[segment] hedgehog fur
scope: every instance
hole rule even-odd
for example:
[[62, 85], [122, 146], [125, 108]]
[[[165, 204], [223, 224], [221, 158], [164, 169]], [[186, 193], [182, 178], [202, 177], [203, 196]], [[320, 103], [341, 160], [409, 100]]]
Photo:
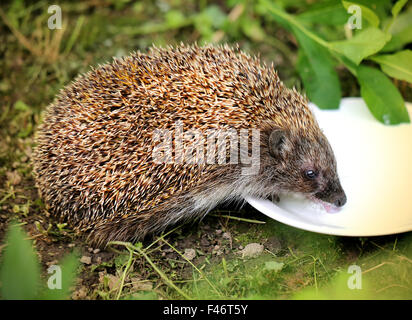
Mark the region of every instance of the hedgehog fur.
[[[137, 52], [108, 64], [102, 65], [79, 77], [61, 91], [53, 103], [47, 107], [42, 124], [38, 130], [33, 158], [33, 164], [37, 187], [50, 212], [71, 225], [81, 233], [88, 233], [90, 243], [102, 246], [113, 240], [139, 240], [149, 233], [161, 231], [168, 225], [203, 216], [219, 203], [230, 201], [241, 202], [248, 196], [266, 197], [284, 192], [299, 192], [326, 202], [344, 204], [345, 197], [337, 176], [335, 159], [331, 148], [308, 107], [306, 99], [295, 90], [287, 89], [280, 80], [273, 66], [268, 66], [238, 49], [227, 46], [181, 46], [150, 49], [148, 53]], [[241, 164], [154, 163], [152, 158], [153, 132], [157, 129], [172, 129], [178, 120], [186, 131], [195, 128], [201, 132], [211, 129], [258, 129], [260, 133], [260, 167], [258, 175], [240, 175]], [[301, 171], [310, 169], [316, 173], [316, 179], [308, 179]]]

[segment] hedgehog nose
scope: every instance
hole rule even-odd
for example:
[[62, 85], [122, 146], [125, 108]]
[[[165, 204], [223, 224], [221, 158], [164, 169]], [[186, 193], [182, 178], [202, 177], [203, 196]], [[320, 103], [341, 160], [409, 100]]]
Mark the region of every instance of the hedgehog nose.
[[342, 207], [346, 203], [347, 199], [345, 194], [343, 194], [343, 195], [336, 199], [334, 203], [334, 205], [338, 207]]

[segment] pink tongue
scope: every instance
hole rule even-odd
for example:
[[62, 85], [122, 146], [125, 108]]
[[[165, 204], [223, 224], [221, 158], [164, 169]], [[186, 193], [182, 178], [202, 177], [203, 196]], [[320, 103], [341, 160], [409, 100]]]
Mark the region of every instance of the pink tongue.
[[321, 201], [321, 203], [325, 210], [329, 213], [336, 213], [340, 211], [340, 208], [337, 207], [333, 205], [326, 202]]

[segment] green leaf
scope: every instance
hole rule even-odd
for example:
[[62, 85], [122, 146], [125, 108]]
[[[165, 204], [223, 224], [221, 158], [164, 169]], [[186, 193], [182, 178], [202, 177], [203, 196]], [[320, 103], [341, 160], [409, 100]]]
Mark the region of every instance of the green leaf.
[[385, 26], [383, 30], [386, 32], [389, 30], [396, 19], [399, 13], [407, 2], [409, 0], [398, 0], [393, 6], [391, 10], [392, 14], [392, 18], [387, 21], [389, 22], [385, 23]]
[[327, 50], [326, 50], [321, 47], [316, 51], [320, 54], [316, 57], [309, 51], [310, 57], [303, 52], [299, 51], [297, 66], [297, 69], [301, 77], [309, 99], [322, 109], [335, 109], [339, 107], [339, 102], [341, 98], [341, 92], [339, 80], [332, 64], [328, 62], [329, 59]]
[[297, 28], [292, 27], [292, 30], [300, 46], [299, 57], [297, 68], [306, 89], [309, 99], [322, 109], [338, 109], [341, 97], [341, 90], [339, 80], [330, 56], [329, 51], [307, 36]]
[[402, 48], [407, 44], [412, 42], [412, 6], [411, 8], [405, 12], [398, 15], [397, 18], [390, 22], [390, 26], [389, 26], [388, 30], [392, 35], [391, 39], [385, 46], [381, 51], [384, 52], [388, 52], [398, 50]]
[[391, 11], [393, 16], [395, 19], [404, 6], [408, 1], [409, 0], [398, 0], [392, 8], [393, 9]]
[[268, 12], [270, 17], [272, 18], [283, 26], [290, 29], [298, 30], [307, 37], [316, 42], [320, 45], [326, 48], [330, 49], [329, 43], [308, 29], [297, 19], [293, 16], [287, 13], [276, 4], [267, 0], [259, 0], [259, 7], [262, 12]]
[[297, 69], [304, 83], [309, 99], [322, 109], [338, 109], [341, 97], [341, 90], [339, 80], [330, 56], [329, 51], [308, 37], [298, 29], [292, 26], [292, 30], [296, 37], [301, 49], [297, 66]]
[[14, 109], [17, 111], [23, 111], [21, 112], [29, 111], [30, 109], [30, 107], [25, 103], [21, 100], [17, 100], [19, 101], [16, 101], [14, 105]]
[[39, 287], [40, 270], [36, 255], [32, 247], [31, 241], [26, 239], [27, 235], [18, 224], [12, 224], [9, 228], [6, 238], [7, 245], [5, 248], [0, 274], [0, 280], [2, 284], [1, 289], [1, 296], [5, 299], [15, 299], [22, 300], [35, 298]]
[[263, 40], [264, 38], [265, 40], [266, 35], [260, 24], [257, 20], [252, 20], [248, 18], [244, 18], [242, 22], [241, 27], [243, 32], [250, 38], [254, 41], [258, 42]]
[[361, 65], [357, 69], [357, 74], [362, 96], [371, 112], [376, 119], [385, 124], [393, 124], [406, 123], [410, 122], [409, 115], [402, 97], [398, 90], [388, 78], [380, 70]]
[[391, 25], [388, 29], [388, 30], [391, 34], [395, 34], [412, 25], [412, 7], [410, 7], [406, 10], [398, 15], [392, 24], [391, 21], [386, 22]]
[[395, 51], [401, 49], [407, 44], [412, 42], [412, 26], [409, 26], [403, 30], [393, 35], [391, 41], [390, 40], [381, 51], [384, 52], [388, 52]]
[[205, 15], [210, 19], [210, 20], [213, 27], [217, 29], [221, 27], [227, 18], [226, 15], [219, 6], [215, 5], [210, 5], [201, 13]]
[[[72, 286], [74, 286], [77, 273], [76, 272], [79, 265], [79, 256], [75, 253], [71, 253], [63, 258], [62, 260], [56, 267], [61, 269], [48, 269], [48, 279], [47, 283], [51, 282], [53, 284], [47, 288], [44, 293], [42, 299], [54, 300], [58, 300], [67, 299], [70, 297]], [[56, 283], [56, 277], [61, 277], [61, 287], [57, 288], [55, 287]], [[57, 281], [60, 281], [58, 278]]]
[[281, 263], [274, 261], [267, 261], [266, 263], [265, 261], [265, 265], [264, 269], [272, 271], [276, 271], [277, 272], [283, 269], [284, 263], [280, 262]]
[[181, 11], [175, 10], [169, 10], [165, 15], [166, 22], [169, 27], [174, 28], [178, 28], [182, 25], [184, 24], [185, 18]]
[[216, 5], [211, 5], [196, 15], [194, 21], [194, 25], [196, 29], [202, 36], [202, 40], [207, 42], [212, 41], [212, 39], [215, 29], [218, 29], [224, 26], [224, 23], [227, 21], [225, 13]]
[[378, 27], [380, 22], [379, 18], [372, 9], [369, 8], [363, 5], [357, 3], [346, 1], [342, 1], [342, 3], [346, 10], [351, 6], [356, 5], [354, 6], [359, 6], [361, 10], [361, 15], [362, 19], [365, 18], [372, 27]]
[[341, 98], [341, 92], [339, 80], [332, 62], [329, 51], [330, 44], [303, 26], [301, 22], [285, 12], [280, 8], [267, 0], [260, 0], [259, 4], [269, 12], [271, 17], [283, 25], [287, 25], [291, 29], [299, 43], [301, 51], [300, 62], [298, 65], [298, 70], [301, 76], [307, 90], [307, 94], [310, 99], [321, 108], [326, 109], [335, 109], [339, 107], [339, 102]]
[[329, 1], [325, 3], [312, 4], [309, 10], [306, 11], [299, 15], [298, 14], [298, 19], [303, 22], [307, 22], [328, 25], [342, 25], [346, 23], [348, 19], [348, 14], [345, 9], [340, 2], [334, 1]]
[[319, 288], [314, 286], [307, 286], [301, 290], [299, 290], [292, 295], [292, 299], [297, 300], [358, 300], [376, 299], [376, 294], [371, 290], [368, 282], [362, 279], [362, 290], [358, 290], [350, 289], [348, 285], [348, 273], [341, 271], [336, 274], [332, 280], [326, 283]]
[[382, 55], [371, 57], [370, 59], [380, 64], [382, 71], [394, 78], [407, 81], [412, 83], [412, 50], [406, 50], [390, 55]]
[[289, 15], [286, 13], [282, 7], [280, 7], [278, 3], [275, 3], [268, 0], [259, 0], [256, 6], [256, 9], [257, 13], [263, 15], [269, 13], [267, 17], [272, 18], [272, 19], [286, 28], [289, 28], [289, 23], [288, 19]]
[[340, 53], [344, 55], [353, 62], [357, 65], [365, 58], [377, 52], [384, 47], [385, 44], [390, 40], [391, 36], [390, 34], [382, 32], [382, 31], [376, 28], [368, 28], [358, 33], [352, 38], [347, 40], [331, 42], [330, 45], [333, 50]]

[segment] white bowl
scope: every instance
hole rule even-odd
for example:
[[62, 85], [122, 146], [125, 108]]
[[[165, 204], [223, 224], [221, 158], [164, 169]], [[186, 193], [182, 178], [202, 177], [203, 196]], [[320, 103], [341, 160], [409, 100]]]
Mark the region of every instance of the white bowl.
[[[311, 105], [320, 126], [328, 138], [336, 156], [341, 183], [347, 195], [347, 203], [339, 212], [332, 214], [320, 209], [307, 200], [300, 199], [290, 196], [280, 198], [280, 202], [276, 204], [264, 199], [251, 198], [245, 199], [257, 210], [274, 219], [289, 225], [302, 229], [327, 234], [347, 236], [371, 236], [384, 235], [412, 231], [412, 124], [403, 124], [395, 126], [385, 126], [373, 118], [364, 102], [361, 98], [346, 98], [341, 101], [339, 110], [321, 110], [315, 106]], [[412, 104], [407, 102], [407, 107], [412, 120]]]

